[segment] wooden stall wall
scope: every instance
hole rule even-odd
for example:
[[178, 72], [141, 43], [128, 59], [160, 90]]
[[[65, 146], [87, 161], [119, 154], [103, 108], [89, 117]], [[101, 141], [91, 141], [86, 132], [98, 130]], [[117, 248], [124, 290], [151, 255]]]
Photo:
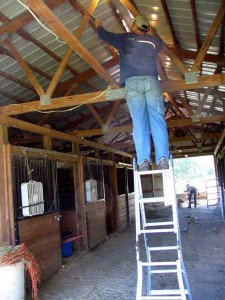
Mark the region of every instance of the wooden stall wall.
[[103, 200], [100, 200], [96, 201], [87, 203], [87, 214], [88, 228], [89, 248], [93, 248], [106, 239], [107, 235], [106, 226], [106, 210], [105, 201]]
[[135, 194], [133, 193], [129, 193], [131, 194], [126, 194], [118, 196], [118, 210], [119, 226], [118, 230], [121, 231], [123, 230], [129, 225], [135, 221]]
[[75, 210], [62, 210], [64, 211], [60, 211], [61, 219], [61, 231], [62, 233], [65, 232], [77, 233], [76, 230], [77, 225], [76, 222], [76, 214]]
[[128, 214], [127, 199], [127, 195], [125, 194], [118, 196], [117, 200], [118, 202], [118, 210], [119, 226], [118, 230], [121, 231], [125, 229], [128, 225]]
[[25, 243], [38, 262], [41, 273], [41, 281], [49, 278], [58, 271], [62, 264], [61, 253], [61, 242], [59, 232], [59, 226], [58, 215], [55, 213], [51, 213], [51, 214], [33, 217], [31, 218], [18, 221], [18, 227], [19, 239], [20, 243]]
[[129, 207], [129, 224], [133, 223], [134, 221], [135, 223], [135, 194], [134, 192], [129, 194], [128, 193]]

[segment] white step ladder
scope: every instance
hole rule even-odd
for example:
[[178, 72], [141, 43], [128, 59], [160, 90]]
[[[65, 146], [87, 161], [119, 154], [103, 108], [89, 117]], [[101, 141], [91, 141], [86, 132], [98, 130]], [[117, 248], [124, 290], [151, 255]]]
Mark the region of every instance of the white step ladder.
[[[175, 189], [172, 161], [170, 157], [169, 165], [169, 169], [165, 170], [137, 171], [135, 159], [133, 164], [134, 170], [135, 204], [136, 234], [136, 247], [137, 269], [137, 287], [136, 300], [167, 300], [174, 299], [187, 300], [192, 300], [192, 297], [183, 260], [182, 254], [178, 214]], [[146, 207], [151, 203], [160, 203], [166, 206], [171, 205], [172, 207], [171, 220], [163, 222], [152, 222], [146, 219]], [[142, 176], [162, 177], [163, 187], [163, 196], [157, 197], [144, 198], [142, 188]], [[165, 241], [170, 244], [165, 245]]]

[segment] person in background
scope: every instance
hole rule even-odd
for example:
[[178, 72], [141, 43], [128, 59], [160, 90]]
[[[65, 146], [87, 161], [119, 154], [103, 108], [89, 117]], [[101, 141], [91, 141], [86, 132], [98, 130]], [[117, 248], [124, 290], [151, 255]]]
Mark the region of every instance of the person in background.
[[196, 209], [197, 205], [197, 189], [195, 187], [188, 184], [187, 183], [186, 190], [188, 192], [188, 196], [189, 204], [188, 208], [191, 208], [191, 201], [193, 195], [194, 201], [194, 206]]
[[133, 123], [133, 137], [136, 149], [138, 169], [140, 171], [145, 171], [150, 170], [151, 162], [151, 149], [150, 130], [151, 132], [155, 149], [155, 159], [158, 169], [169, 169], [169, 152], [168, 133], [164, 115], [164, 104], [158, 76], [156, 61], [157, 56], [163, 47], [163, 42], [158, 35], [152, 35], [152, 29], [147, 18], [140, 15], [135, 18], [131, 26], [131, 33], [112, 33], [103, 28], [101, 22], [96, 19], [95, 24], [99, 37], [103, 40], [111, 45], [119, 51], [120, 61], [120, 86], [125, 88], [126, 99]]

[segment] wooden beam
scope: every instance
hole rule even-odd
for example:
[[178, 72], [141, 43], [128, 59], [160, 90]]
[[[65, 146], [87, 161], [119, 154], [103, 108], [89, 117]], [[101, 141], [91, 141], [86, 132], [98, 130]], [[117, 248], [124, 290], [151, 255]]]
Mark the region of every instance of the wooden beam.
[[[68, 63], [69, 59], [73, 52], [73, 49], [69, 47], [66, 52], [66, 53], [60, 63], [49, 86], [47, 90], [46, 94], [50, 94], [51, 97], [58, 83], [60, 77]], [[87, 13], [83, 18], [82, 22], [81, 23], [76, 32], [75, 37], [79, 40], [90, 18], [90, 17]], [[91, 14], [93, 13], [98, 3], [98, 0], [92, 0], [91, 4], [89, 5], [88, 12], [89, 10]]]
[[203, 43], [196, 59], [193, 66], [192, 67], [192, 71], [198, 71], [199, 68], [202, 63], [210, 45], [217, 31], [220, 24], [223, 19], [225, 12], [225, 0], [223, 0], [223, 1], [220, 7], [213, 23]]
[[128, 157], [132, 157], [132, 155], [128, 153], [118, 150], [116, 150], [103, 144], [101, 144], [90, 141], [73, 136], [73, 135], [61, 132], [58, 131], [33, 124], [6, 116], [0, 115], [0, 124], [15, 128], [16, 128], [30, 132], [38, 133], [39, 134], [48, 136], [52, 138], [64, 140], [72, 142], [75, 142], [79, 144], [103, 150], [107, 152], [110, 152], [115, 153], [119, 155]]
[[[49, 136], [44, 135], [43, 138], [43, 148], [48, 150], [52, 150], [52, 138]], [[47, 124], [44, 124], [43, 127], [47, 128], [51, 128], [51, 126]]]
[[197, 21], [197, 18], [195, 4], [195, 0], [190, 0], [191, 7], [192, 17], [194, 25], [194, 31], [195, 35], [196, 47], [198, 51], [200, 48], [199, 33]]
[[20, 103], [24, 103], [24, 99], [18, 97], [14, 95], [10, 94], [9, 93], [2, 90], [0, 90], [0, 95], [4, 96], [12, 100]]
[[105, 123], [105, 125], [111, 124], [110, 123], [114, 116], [118, 108], [121, 103], [122, 102], [117, 100], [114, 104], [114, 105]]
[[198, 81], [197, 83], [187, 84], [186, 83], [184, 79], [178, 80], [165, 81], [161, 82], [161, 87], [163, 91], [171, 92], [175, 91], [186, 90], [192, 90], [203, 87], [208, 87], [213, 86], [224, 85], [225, 83], [225, 74], [217, 74], [213, 75], [205, 76], [200, 76], [198, 77]]
[[[51, 76], [39, 69], [35, 66], [29, 63], [24, 60], [30, 69], [44, 77], [48, 79], [49, 80], [53, 79], [52, 78], [52, 76]], [[14, 60], [15, 58], [12, 53], [5, 48], [4, 47], [0, 47], [0, 54], [8, 56], [13, 58]]]
[[225, 129], [224, 129], [220, 138], [216, 146], [214, 153], [215, 156], [217, 156], [218, 152], [220, 147], [223, 142], [223, 141], [225, 138]]
[[18, 84], [23, 86], [33, 91], [34, 91], [34, 88], [32, 87], [33, 86], [17, 78], [13, 77], [13, 76], [2, 71], [0, 71], [0, 76], [4, 77], [11, 81], [18, 83]]
[[165, 92], [164, 91], [164, 95], [173, 106], [174, 107], [178, 114], [179, 115], [185, 117], [185, 116], [181, 110], [180, 110], [175, 101], [170, 95], [169, 93]]
[[170, 33], [172, 38], [173, 45], [175, 48], [178, 44], [175, 37], [175, 33], [173, 27], [173, 26], [169, 13], [166, 2], [165, 0], [161, 0], [161, 3], [164, 13]]
[[121, 126], [111, 127], [106, 131], [102, 132], [104, 131], [101, 129], [92, 129], [88, 130], [76, 131], [71, 132], [74, 136], [81, 137], [95, 136], [100, 135], [108, 134], [112, 134], [126, 132], [131, 132], [132, 130], [132, 125], [127, 125], [125, 126]]
[[0, 207], [1, 205], [0, 214], [0, 246], [3, 246], [4, 242], [10, 245], [15, 242], [15, 236], [14, 229], [12, 233], [11, 227], [14, 222], [12, 219], [13, 210], [12, 201], [12, 196], [9, 189], [9, 186], [11, 186], [12, 180], [10, 177], [10, 168], [9, 164], [11, 163], [10, 157], [10, 153], [7, 146], [8, 140], [8, 130], [6, 126], [0, 124], [0, 167], [1, 171], [0, 190]]
[[[221, 115], [206, 117], [201, 117], [198, 121], [194, 122], [189, 118], [185, 119], [181, 119], [166, 121], [167, 125], [167, 128], [172, 128], [189, 126], [219, 122], [224, 122], [225, 120], [225, 115]], [[78, 137], [99, 136], [97, 135], [112, 134], [125, 132], [129, 133], [132, 132], [134, 126], [130, 125], [124, 125], [126, 126], [122, 126], [110, 127], [107, 131], [103, 132], [102, 129], [93, 129], [78, 131], [73, 131], [71, 134]], [[204, 137], [201, 138], [204, 139]], [[216, 138], [216, 133], [215, 136]]]
[[[26, 12], [21, 16], [15, 18], [11, 21], [6, 24], [2, 25], [0, 28], [0, 34], [6, 33], [11, 34], [15, 32], [31, 22], [35, 20], [34, 19], [30, 12]], [[67, 2], [67, 0], [46, 0], [46, 4], [48, 5], [50, 9], [53, 9], [61, 5], [65, 2]]]
[[97, 72], [97, 74], [114, 87], [114, 88], [119, 86], [115, 81], [109, 74], [102, 66], [80, 42], [64, 25], [45, 4], [42, 0], [28, 0], [27, 5], [40, 17], [52, 28], [57, 35], [61, 37], [63, 41], [64, 41], [88, 64]]
[[44, 94], [44, 90], [43, 90], [38, 82], [31, 71], [29, 67], [20, 55], [19, 53], [12, 43], [8, 38], [7, 40], [6, 38], [5, 43], [11, 51], [13, 54], [18, 63], [22, 69], [33, 86], [38, 95], [40, 96]]
[[182, 98], [178, 92], [175, 92], [174, 95], [174, 97], [178, 99], [181, 103], [183, 107], [187, 110], [191, 117], [194, 113], [193, 111], [184, 98]]
[[[106, 91], [102, 91], [98, 92], [95, 92], [83, 94], [69, 96], [58, 98], [53, 98], [50, 105], [40, 105], [40, 101], [35, 101], [29, 102], [25, 104], [16, 104], [0, 107], [0, 112], [4, 115], [16, 115], [30, 112], [35, 111], [42, 111], [55, 110], [60, 108], [71, 107], [82, 104], [88, 103], [90, 104], [103, 102], [108, 101], [106, 98]], [[183, 90], [190, 90], [203, 87], [210, 86], [216, 86], [225, 84], [225, 74], [214, 74], [216, 75], [198, 77], [198, 83], [186, 84], [185, 79], [179, 80], [168, 80], [160, 82], [161, 86], [163, 92], [171, 92]], [[113, 99], [110, 101], [114, 101], [118, 99]]]
[[196, 141], [210, 139], [220, 139], [218, 138], [222, 135], [219, 133], [210, 133], [206, 134], [204, 133], [199, 137], [194, 135], [190, 135], [181, 137], [169, 137], [169, 142], [175, 142], [192, 141]]

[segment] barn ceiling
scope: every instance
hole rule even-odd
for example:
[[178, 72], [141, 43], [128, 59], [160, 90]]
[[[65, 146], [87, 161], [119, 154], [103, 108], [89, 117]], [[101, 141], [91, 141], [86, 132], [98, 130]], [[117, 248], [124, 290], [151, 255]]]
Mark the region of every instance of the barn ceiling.
[[[193, 156], [210, 154], [223, 155], [225, 147], [224, 139], [225, 135], [225, 72], [224, 39], [225, 31], [224, 26], [225, 0], [208, 1], [202, 0], [90, 0], [86, 1], [66, 0], [0, 0], [0, 123], [9, 126], [9, 144], [33, 147], [42, 147], [42, 136], [34, 130], [30, 131], [30, 123], [73, 135], [79, 141], [81, 154], [91, 155], [96, 152], [88, 141], [102, 144], [121, 151], [135, 153], [132, 137], [132, 123], [124, 97], [124, 91], [118, 85], [120, 71], [118, 64], [119, 60], [117, 51], [99, 39], [95, 30], [93, 17], [98, 18], [106, 29], [116, 32], [126, 31], [135, 16], [142, 14], [148, 18], [167, 47], [158, 60], [158, 69], [165, 102], [165, 116], [169, 133], [170, 149], [174, 157]], [[52, 147], [56, 150], [71, 151], [71, 144], [60, 139], [54, 139]]]

